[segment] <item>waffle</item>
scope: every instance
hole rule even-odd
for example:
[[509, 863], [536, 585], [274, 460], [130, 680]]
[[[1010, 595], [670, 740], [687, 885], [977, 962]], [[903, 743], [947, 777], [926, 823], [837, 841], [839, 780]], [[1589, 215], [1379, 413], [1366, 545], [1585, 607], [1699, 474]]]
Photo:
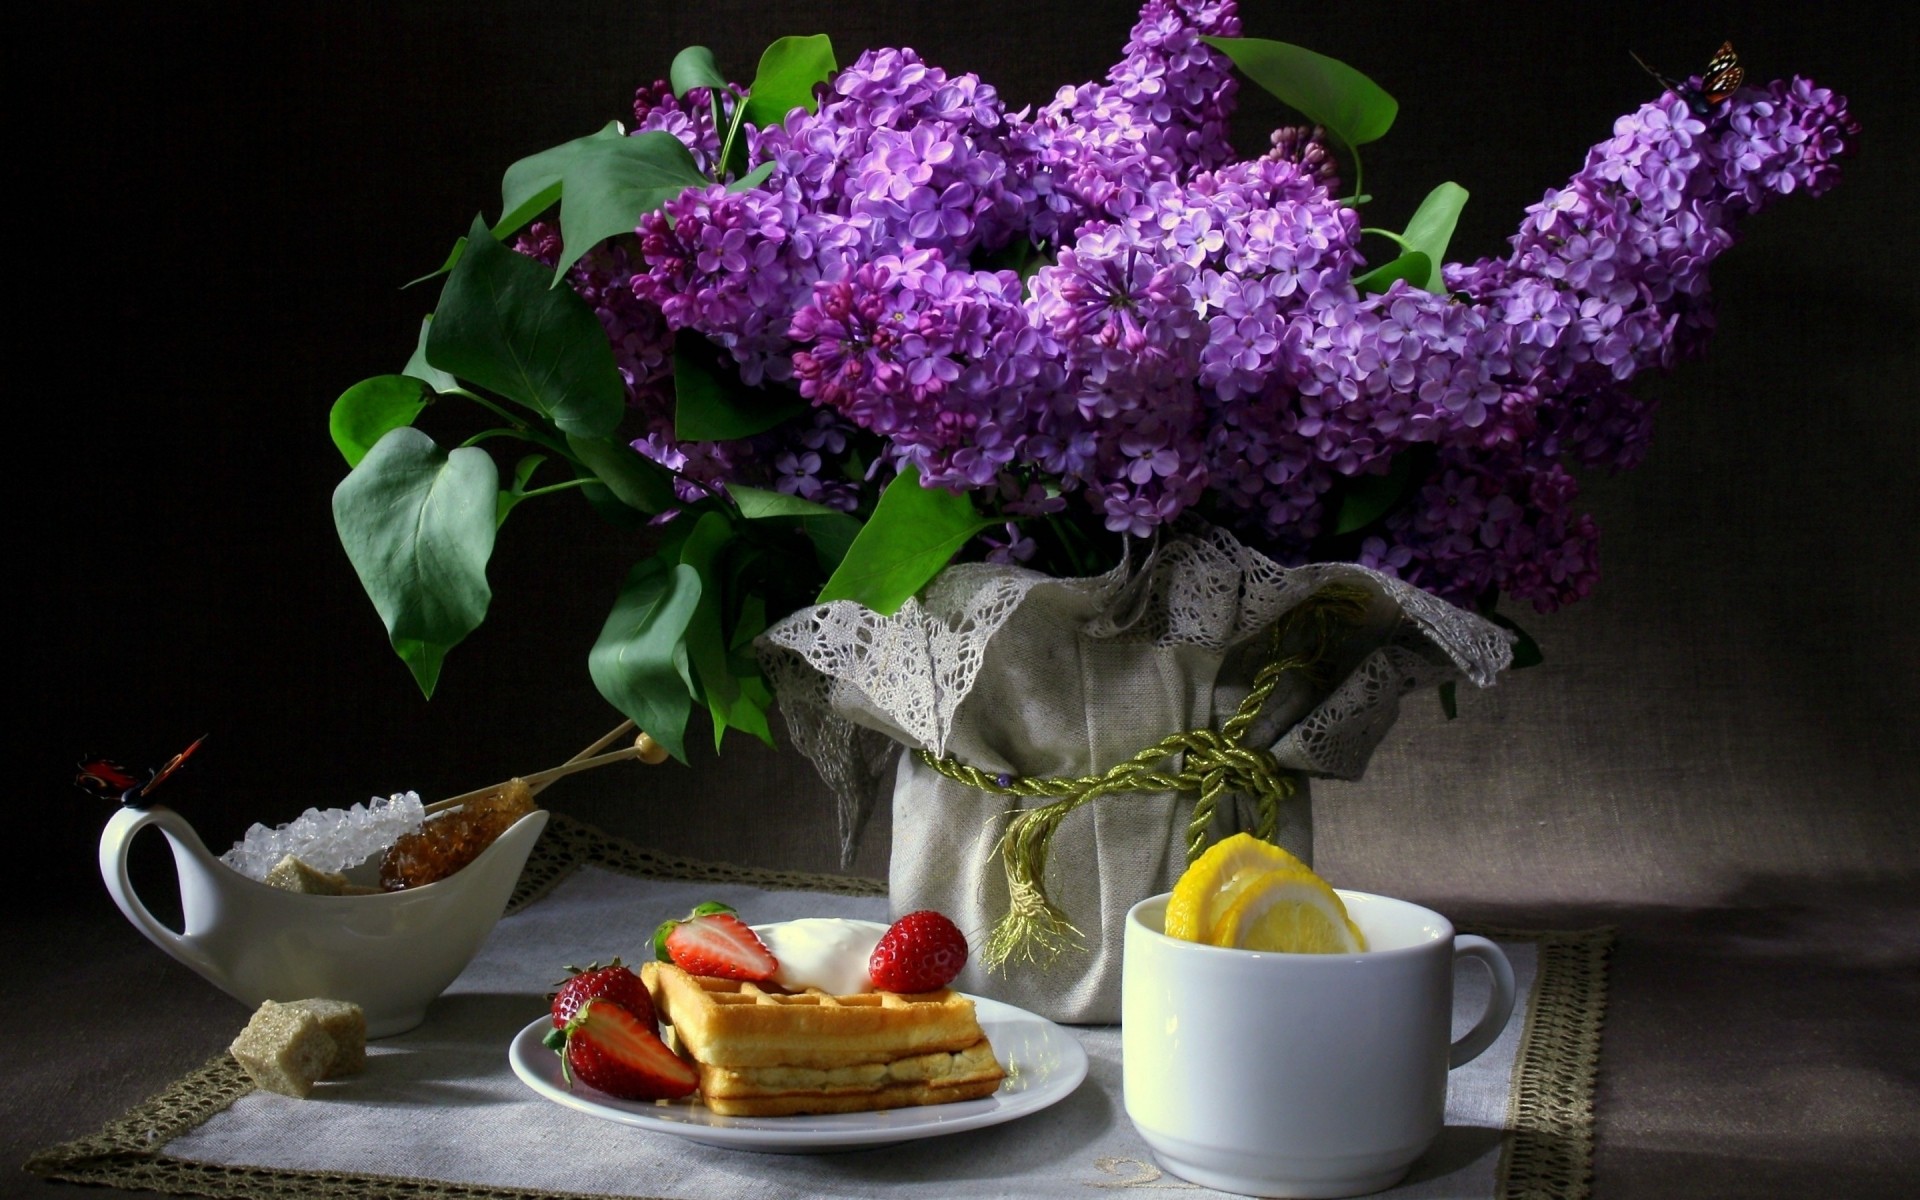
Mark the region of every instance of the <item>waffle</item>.
[[789, 1067], [725, 1068], [695, 1063], [699, 1072], [701, 1099], [711, 1111], [728, 1116], [775, 1116], [865, 1111], [944, 1103], [985, 1097], [997, 1090], [1004, 1075], [985, 1037], [958, 1052], [937, 1051], [883, 1062], [832, 1068]]
[[882, 992], [834, 995], [815, 989], [791, 994], [749, 982], [691, 975], [670, 963], [643, 963], [642, 977], [653, 996], [661, 1019], [673, 1025], [681, 1045], [699, 1063], [730, 1068], [779, 1066], [829, 1068], [890, 1061], [914, 1055], [964, 1050], [982, 1039], [972, 1001], [948, 989], [916, 994]]

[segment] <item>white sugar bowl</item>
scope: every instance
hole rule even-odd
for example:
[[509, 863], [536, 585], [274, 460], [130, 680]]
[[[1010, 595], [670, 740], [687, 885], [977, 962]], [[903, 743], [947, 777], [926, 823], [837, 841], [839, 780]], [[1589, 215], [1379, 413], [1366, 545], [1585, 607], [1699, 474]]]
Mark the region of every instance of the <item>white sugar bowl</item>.
[[[100, 843], [100, 869], [109, 892], [127, 919], [157, 946], [246, 1005], [320, 997], [350, 1001], [363, 1008], [371, 1038], [400, 1033], [422, 1023], [429, 1003], [461, 973], [499, 919], [549, 814], [534, 810], [507, 829], [473, 862], [439, 882], [394, 892], [340, 896], [301, 894], [269, 886], [235, 871], [209, 852], [186, 819], [162, 805], [146, 809], [123, 808], [107, 824]], [[171, 930], [150, 912], [135, 893], [128, 874], [128, 851], [135, 835], [149, 825], [157, 826], [170, 844], [179, 877], [184, 929]]]

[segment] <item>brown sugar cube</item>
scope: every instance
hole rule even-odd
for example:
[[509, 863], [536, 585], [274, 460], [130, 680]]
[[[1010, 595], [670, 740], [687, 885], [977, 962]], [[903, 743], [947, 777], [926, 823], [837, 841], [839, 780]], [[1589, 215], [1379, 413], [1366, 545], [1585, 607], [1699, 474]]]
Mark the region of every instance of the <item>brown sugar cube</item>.
[[290, 1002], [280, 1007], [301, 1010], [312, 1013], [335, 1043], [336, 1053], [319, 1078], [330, 1079], [357, 1074], [364, 1068], [366, 1060], [366, 1022], [362, 1008], [352, 1002], [320, 998], [313, 998]]
[[260, 1006], [229, 1050], [256, 1085], [263, 1089], [298, 1098], [308, 1097], [315, 1082], [326, 1074], [338, 1055], [339, 1047], [318, 1016], [308, 1009], [267, 1001]]

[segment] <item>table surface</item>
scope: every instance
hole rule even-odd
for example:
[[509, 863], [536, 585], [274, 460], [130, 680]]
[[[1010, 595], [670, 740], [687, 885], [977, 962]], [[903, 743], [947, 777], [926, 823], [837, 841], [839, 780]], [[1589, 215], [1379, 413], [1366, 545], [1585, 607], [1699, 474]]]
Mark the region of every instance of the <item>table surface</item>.
[[[1594, 1197], [1894, 1196], [1912, 1194], [1920, 1155], [1920, 1046], [1912, 1013], [1920, 996], [1913, 929], [1920, 928], [1920, 896], [1900, 882], [1831, 886], [1737, 909], [1521, 912], [1490, 906], [1456, 913], [1465, 921], [1525, 927], [1618, 926], [1598, 1089]], [[247, 1015], [237, 1004], [147, 944], [100, 895], [85, 893], [42, 912], [24, 911], [0, 933], [0, 951], [11, 966], [0, 986], [0, 1004], [16, 1036], [7, 1047], [0, 1125], [5, 1147], [0, 1193], [39, 1200], [84, 1195], [150, 1196], [156, 1193], [77, 1189], [29, 1176], [19, 1167], [34, 1150], [92, 1132], [221, 1050]], [[65, 1031], [31, 1036], [57, 1018]]]

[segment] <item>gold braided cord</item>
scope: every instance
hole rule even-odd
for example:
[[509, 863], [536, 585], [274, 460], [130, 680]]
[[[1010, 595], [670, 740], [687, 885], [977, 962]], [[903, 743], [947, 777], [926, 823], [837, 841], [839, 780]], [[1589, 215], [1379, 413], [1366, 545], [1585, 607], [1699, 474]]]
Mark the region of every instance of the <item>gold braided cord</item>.
[[[991, 969], [1000, 969], [1016, 957], [1026, 962], [1047, 961], [1080, 943], [1081, 934], [1047, 896], [1043, 879], [1052, 838], [1064, 818], [1085, 804], [1115, 793], [1193, 793], [1198, 796], [1185, 836], [1187, 862], [1200, 856], [1221, 800], [1237, 792], [1252, 796], [1256, 805], [1255, 835], [1270, 841], [1277, 833], [1280, 804], [1295, 793], [1295, 783], [1269, 751], [1241, 743], [1283, 677], [1296, 671], [1317, 691], [1327, 688], [1337, 639], [1362, 621], [1370, 593], [1351, 585], [1331, 585], [1309, 596], [1274, 625], [1270, 658], [1255, 675], [1250, 692], [1218, 731], [1204, 728], [1171, 734], [1100, 774], [1070, 778], [993, 773], [920, 750], [920, 761], [947, 778], [998, 795], [1050, 801], [1032, 808], [1012, 810], [999, 847], [1009, 889], [1010, 907], [986, 941], [981, 960]], [[1177, 755], [1182, 757], [1177, 770], [1166, 765]]]

